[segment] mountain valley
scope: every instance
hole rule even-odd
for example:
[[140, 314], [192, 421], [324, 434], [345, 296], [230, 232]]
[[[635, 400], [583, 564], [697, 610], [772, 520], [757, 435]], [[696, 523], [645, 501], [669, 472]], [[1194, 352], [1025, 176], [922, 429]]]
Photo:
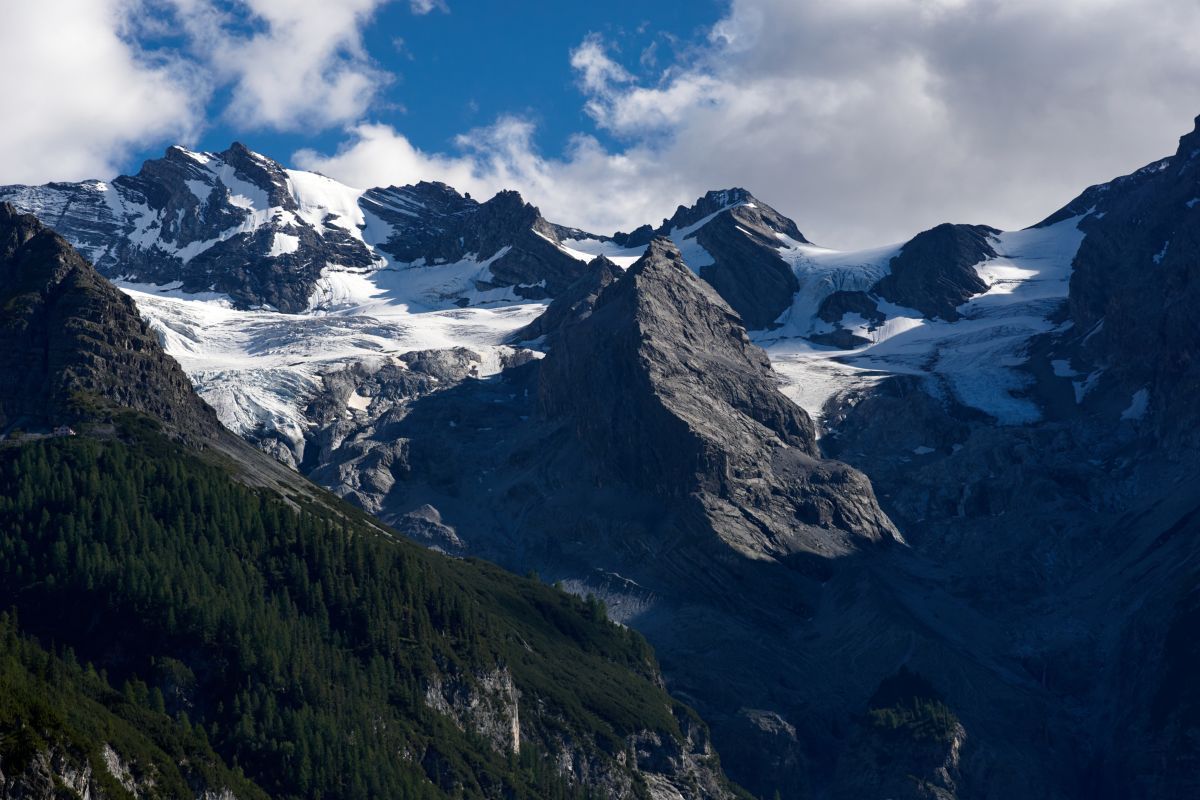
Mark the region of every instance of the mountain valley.
[[[513, 191], [479, 202], [441, 183], [356, 190], [314, 173], [291, 170], [238, 144], [218, 154], [173, 147], [134, 176], [72, 184], [0, 187], [7, 258], [0, 422], [8, 439], [68, 423], [91, 435], [31, 443], [55, 469], [92, 470], [92, 461], [158, 469], [122, 452], [135, 433], [108, 438], [130, 411], [158, 421], [172, 444], [164, 473], [222, 485], [213, 501], [258, 487], [336, 527], [339, 519], [392, 545], [488, 622], [512, 634], [482, 648], [429, 644], [429, 664], [471, 663], [468, 673], [410, 667], [438, 721], [403, 736], [443, 755], [402, 778], [473, 796], [552, 796], [539, 780], [604, 796], [737, 797], [722, 770], [757, 798], [1183, 798], [1200, 792], [1200, 696], [1195, 689], [1200, 566], [1200, 461], [1196, 454], [1200, 344], [1193, 318], [1200, 284], [1200, 119], [1172, 156], [1093, 188], [1031, 228], [1009, 232], [977, 224], [942, 224], [895, 245], [844, 253], [810, 243], [797, 224], [744, 189], [713, 190], [659, 224], [608, 236], [552, 223]], [[205, 709], [214, 774], [228, 783], [232, 760], [268, 795], [301, 796], [300, 788], [268, 784], [247, 758], [286, 758], [239, 729], [230, 709]], [[367, 595], [351, 596], [338, 642], [392, 657], [406, 650], [370, 631], [396, 622]], [[3, 600], [19, 607], [21, 630], [43, 641], [66, 624], [33, 588]], [[153, 685], [169, 660], [202, 677], [210, 657], [167, 640], [135, 673]], [[549, 778], [506, 755], [514, 726], [559, 766]], [[516, 700], [508, 728], [480, 709], [479, 692]], [[479, 766], [451, 729], [502, 741]], [[574, 641], [547, 634], [528, 659], [531, 618], [573, 629]], [[197, 453], [226, 465], [239, 481], [187, 465]], [[112, 657], [81, 632], [75, 649], [92, 660]], [[171, 599], [173, 614], [196, 614], [200, 595]], [[269, 569], [260, 578], [264, 604], [281, 603]], [[86, 262], [16, 208], [56, 230]], [[622, 628], [592, 618], [599, 603]], [[464, 776], [477, 770], [495, 782], [473, 786]], [[335, 662], [348, 676], [374, 667]], [[570, 677], [549, 692], [543, 674]], [[540, 579], [520, 580], [476, 559]], [[302, 547], [327, 547], [318, 530]], [[596, 695], [580, 689], [605, 674]]]

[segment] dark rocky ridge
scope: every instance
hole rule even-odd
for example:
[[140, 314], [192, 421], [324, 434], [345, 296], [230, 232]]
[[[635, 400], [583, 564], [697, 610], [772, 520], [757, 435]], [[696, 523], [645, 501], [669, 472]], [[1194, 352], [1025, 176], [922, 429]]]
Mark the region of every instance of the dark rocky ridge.
[[551, 334], [571, 320], [586, 316], [594, 306], [601, 292], [609, 285], [621, 277], [623, 271], [607, 258], [600, 256], [588, 263], [585, 273], [556, 297], [546, 310], [528, 325], [514, 333], [509, 339], [513, 342], [532, 341]]
[[[394, 533], [355, 513], [224, 430], [137, 314], [132, 301], [103, 278], [62, 237], [5, 203], [0, 208], [0, 424], [81, 423], [80, 436], [109, 443], [119, 436], [127, 447], [146, 446], [145, 461], [157, 469], [156, 458], [202, 455], [193, 468], [213, 469], [250, 485], [279, 491], [247, 496], [251, 505], [285, 499], [311, 513], [332, 514], [326, 536], [394, 537]], [[582, 651], [555, 680], [591, 680], [610, 686], [627, 677], [647, 687], [654, 700], [632, 714], [633, 727], [617, 741], [586, 728], [602, 714], [573, 697], [571, 708], [549, 707], [538, 693], [545, 689], [489, 651], [498, 663], [487, 665], [470, 655], [429, 662], [423, 699], [427, 714], [446, 717], [437, 722], [422, 716], [431, 753], [452, 726], [470, 734], [472, 746], [496, 749], [502, 761], [521, 745], [539, 747], [569, 782], [604, 796], [633, 796], [636, 786], [648, 785], [663, 796], [702, 800], [731, 800], [736, 794], [722, 774], [704, 723], [666, 694], [652, 655], [637, 665], [606, 661], [589, 678], [561, 677], [587, 675]], [[209, 677], [226, 669], [230, 653], [200, 635], [163, 657], [155, 650], [139, 654], [136, 649], [173, 646], [175, 642], [161, 630], [176, 624], [155, 619], [155, 607], [143, 600], [134, 625], [115, 634], [106, 631], [103, 615], [91, 617], [105, 643], [100, 653], [127, 670], [140, 663], [164, 661], [194, 678], [188, 708], [207, 710], [230, 701]], [[407, 391], [420, 394], [434, 384], [459, 379], [469, 353], [408, 353], [403, 360], [413, 377], [391, 376]], [[520, 580], [491, 567], [446, 560], [438, 565], [456, 574], [463, 591], [487, 582], [521, 591]], [[54, 639], [58, 646], [71, 646], [79, 616], [71, 609], [72, 624], [43, 629], [59, 610], [51, 609], [30, 631]], [[506, 601], [493, 602], [488, 610], [518, 631], [521, 624], [546, 624], [528, 611], [508, 608]], [[559, 647], [576, 647], [578, 631], [564, 632], [551, 626], [537, 632]], [[251, 545], [243, 559], [255, 569], [270, 569], [270, 554]], [[0, 791], [13, 787], [24, 797], [21, 773], [13, 771], [4, 748], [6, 780]], [[142, 425], [155, 421], [184, 444], [157, 441]], [[141, 420], [104, 424], [109, 416], [127, 409], [141, 413]], [[395, 540], [385, 546], [410, 549], [409, 557], [426, 560], [430, 555]], [[103, 610], [114, 615], [136, 604], [126, 598]], [[57, 798], [53, 771], [26, 774], [46, 781]], [[89, 775], [74, 775], [75, 787], [87, 794]], [[627, 635], [601, 620], [593, 620], [623, 641]], [[105, 742], [88, 740], [71, 745], [99, 749]], [[96, 526], [106, 524], [105, 509], [96, 508]], [[648, 721], [665, 713], [670, 718], [666, 727]], [[258, 634], [242, 629], [238, 647]], [[31, 797], [50, 797], [39, 783]], [[22, 622], [37, 616], [22, 608]], [[389, 590], [385, 572], [380, 593]], [[316, 713], [334, 713], [315, 704]], [[178, 536], [192, 536], [179, 525]]]
[[712, 256], [713, 264], [692, 265], [741, 317], [748, 329], [768, 329], [788, 306], [799, 285], [790, 265], [777, 252], [784, 243], [779, 237], [780, 233], [797, 243], [808, 243], [796, 223], [756, 198], [746, 189], [736, 188], [709, 191], [690, 206], [681, 206], [656, 229], [646, 224], [629, 233], [619, 232], [608, 238], [623, 248], [645, 247], [656, 237], [666, 237], [704, 222], [686, 235], [694, 239]]
[[[197, 154], [172, 146], [161, 159], [146, 161], [137, 175], [117, 177], [108, 188], [98, 182], [31, 187], [17, 186], [0, 187], [0, 197], [37, 216], [90, 256], [102, 275], [158, 284], [181, 282], [184, 292], [220, 291], [245, 308], [266, 305], [288, 312], [302, 311], [322, 270], [331, 262], [350, 269], [369, 269], [376, 259], [359, 237], [327, 218], [315, 226], [302, 218], [284, 167], [235, 143], [223, 153]], [[275, 252], [272, 248], [276, 233], [299, 238], [292, 252]], [[264, 207], [247, 208], [243, 199], [233, 200], [244, 191], [261, 193]], [[255, 212], [264, 218], [254, 223]]]
[[987, 291], [987, 285], [974, 269], [975, 265], [997, 255], [988, 239], [1001, 231], [985, 226], [946, 223], [921, 233], [906, 243], [890, 263], [890, 273], [872, 286], [872, 292], [893, 303], [920, 311], [927, 318], [940, 317], [951, 322], [958, 319], [957, 307], [974, 295]]
[[1078, 226], [1087, 234], [1076, 255], [1071, 281], [1069, 311], [1074, 328], [1063, 347], [1078, 370], [1105, 369], [1090, 402], [1096, 405], [1113, 404], [1117, 411], [1128, 407], [1135, 392], [1147, 391], [1150, 417], [1168, 441], [1174, 437], [1183, 448], [1194, 444], [1200, 413], [1196, 398], [1200, 392], [1200, 337], [1195, 334], [1195, 310], [1200, 307], [1200, 117], [1196, 129], [1181, 138], [1176, 154], [1107, 184], [1092, 187], [1039, 226], [1082, 214]]
[[879, 306], [880, 300], [915, 310], [928, 319], [940, 318], [952, 322], [959, 319], [958, 306], [989, 288], [976, 269], [979, 264], [997, 256], [990, 239], [1001, 232], [990, 227], [946, 223], [918, 234], [902, 246], [900, 251], [888, 261], [888, 272], [866, 290], [837, 290], [824, 297], [817, 309], [816, 318], [832, 326], [832, 330], [812, 334], [808, 338], [815, 343], [840, 349], [853, 349], [870, 344], [869, 340], [843, 326], [844, 317], [849, 313], [864, 320], [869, 330], [875, 330], [888, 316]]
[[554, 296], [576, 280], [583, 272], [584, 264], [558, 248], [556, 244], [567, 229], [547, 222], [535, 207], [525, 202], [517, 192], [503, 191], [483, 204], [461, 195], [447, 185], [423, 183], [412, 186], [368, 190], [362, 205], [393, 225], [393, 234], [379, 247], [401, 263], [422, 261], [426, 266], [454, 262], [471, 255], [481, 261], [493, 258], [504, 249], [509, 248], [490, 264], [491, 282], [478, 284], [480, 290], [511, 286], [515, 294], [526, 299], [542, 299]]
[[[268, 306], [287, 312], [305, 311], [321, 273], [331, 264], [350, 271], [370, 270], [384, 263], [347, 220], [329, 214], [318, 222], [299, 204], [300, 191], [283, 166], [236, 143], [224, 152], [197, 154], [172, 146], [161, 159], [147, 161], [135, 176], [120, 176], [107, 185], [101, 182], [0, 187], [0, 198], [40, 217], [88, 255], [103, 275], [159, 284], [179, 281], [186, 292], [216, 291], [228, 294], [240, 308]], [[370, 189], [359, 197], [359, 208], [392, 228], [380, 249], [400, 262], [438, 265], [472, 256], [482, 261], [503, 253], [490, 264], [491, 278], [475, 287], [481, 290], [511, 286], [517, 296], [529, 299], [550, 298], [580, 276], [584, 265], [555, 246], [563, 235], [587, 235], [549, 222], [515, 192], [502, 192], [482, 204], [443, 184], [423, 182], [412, 186]], [[294, 239], [292, 247], [276, 247], [280, 235]]]
[[21, 214], [8, 203], [0, 203], [0, 306], [5, 312], [0, 334], [0, 431], [16, 426], [37, 431], [92, 418], [96, 413], [130, 408], [161, 420], [173, 431], [196, 440], [209, 440], [223, 430], [212, 409], [195, 395], [191, 383], [175, 361], [166, 355], [138, 312], [132, 300], [108, 283], [64, 240], [32, 216]]
[[730, 189], [709, 191], [689, 207], [679, 206], [672, 217], [665, 219], [654, 234], [661, 236], [668, 235], [671, 231], [689, 227], [709, 216], [726, 210], [737, 211], [757, 228], [765, 228], [778, 233], [782, 233], [801, 243], [808, 242], [794, 222], [760, 201], [744, 188], [735, 187]]
[[664, 221], [656, 233], [661, 236], [693, 226], [712, 215], [710, 220], [690, 234], [712, 257], [713, 263], [699, 267], [699, 273], [740, 316], [748, 329], [768, 329], [789, 306], [799, 285], [790, 265], [779, 256], [778, 249], [784, 244], [776, 234], [782, 234], [799, 243], [808, 243], [794, 222], [755, 198], [746, 189], [734, 189], [709, 192], [689, 208], [681, 206], [671, 218]]

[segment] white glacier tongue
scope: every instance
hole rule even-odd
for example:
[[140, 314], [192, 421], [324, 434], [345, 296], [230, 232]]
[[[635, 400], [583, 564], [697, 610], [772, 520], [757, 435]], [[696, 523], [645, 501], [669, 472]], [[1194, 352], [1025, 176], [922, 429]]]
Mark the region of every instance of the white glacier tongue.
[[840, 392], [864, 386], [894, 373], [925, 376], [966, 405], [985, 412], [1004, 424], [1023, 424], [1040, 420], [1040, 408], [1023, 394], [1031, 378], [1019, 368], [1025, 363], [1030, 338], [1055, 328], [1049, 318], [1068, 296], [1072, 260], [1083, 238], [1076, 216], [1045, 228], [1002, 233], [995, 237], [996, 256], [975, 267], [989, 288], [958, 307], [961, 318], [953, 322], [923, 317], [919, 312], [880, 301], [876, 305], [885, 318], [879, 323], [848, 312], [843, 318], [844, 329], [864, 342], [858, 347], [820, 347], [801, 337], [824, 333], [833, 327], [815, 315], [823, 300], [836, 291], [865, 291], [884, 274], [899, 245], [854, 253], [841, 253], [785, 241], [780, 254], [793, 265], [801, 285], [791, 308], [779, 320], [780, 328], [754, 333], [783, 379], [785, 392], [819, 420], [826, 402]]
[[[304, 409], [310, 397], [321, 388], [322, 375], [360, 362], [383, 363], [412, 350], [466, 347], [480, 355], [480, 375], [497, 370], [507, 337], [542, 312], [545, 303], [524, 301], [510, 288], [478, 289], [489, 282], [491, 263], [505, 255], [503, 248], [490, 258], [435, 265], [395, 265], [367, 271], [327, 268], [313, 289], [306, 311], [298, 314], [236, 309], [228, 297], [216, 293], [188, 294], [173, 286], [121, 283], [226, 425], [243, 435], [273, 431], [300, 447], [307, 427]], [[822, 301], [835, 291], [865, 291], [884, 274], [899, 245], [846, 254], [781, 239], [781, 255], [794, 266], [801, 287], [776, 330], [754, 333], [781, 377], [784, 392], [818, 419], [829, 398], [895, 374], [923, 375], [967, 405], [1010, 425], [1038, 420], [1038, 407], [1021, 393], [1028, 379], [1020, 369], [1030, 337], [1054, 328], [1048, 318], [1067, 295], [1071, 261], [1082, 237], [1074, 218], [1046, 228], [999, 234], [995, 257], [975, 267], [990, 288], [962, 305], [958, 321], [929, 320], [914, 311], [880, 301], [881, 323], [848, 312], [841, 321], [866, 344], [846, 349], [818, 346], [805, 338], [830, 327], [815, 315]], [[580, 247], [616, 255], [614, 244], [598, 240], [571, 240], [560, 245], [590, 258]], [[275, 248], [287, 248], [288, 234], [275, 233]], [[349, 206], [342, 205], [343, 219], [353, 220]], [[633, 259], [636, 247], [617, 256]]]
[[216, 294], [188, 294], [174, 288], [124, 282], [118, 285], [133, 298], [170, 355], [176, 358], [225, 425], [241, 435], [275, 432], [301, 452], [308, 423], [303, 410], [322, 382], [322, 375], [360, 363], [395, 363], [398, 355], [415, 350], [467, 347], [480, 355], [478, 374], [481, 378], [500, 370], [501, 354], [512, 350], [502, 343], [514, 331], [526, 325], [544, 309], [544, 304], [515, 302], [509, 290], [476, 293], [476, 306], [458, 308], [442, 294], [462, 286], [487, 268], [487, 262], [470, 262], [432, 268], [408, 267], [383, 269], [367, 274], [330, 270], [322, 279], [306, 313], [296, 314], [234, 308], [228, 297]]

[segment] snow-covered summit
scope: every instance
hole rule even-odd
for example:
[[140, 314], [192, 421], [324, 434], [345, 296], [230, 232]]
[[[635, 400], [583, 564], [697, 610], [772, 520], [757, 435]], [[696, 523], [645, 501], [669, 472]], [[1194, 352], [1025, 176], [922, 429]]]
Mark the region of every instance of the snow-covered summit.
[[548, 222], [515, 192], [502, 192], [487, 202], [478, 202], [441, 183], [361, 190], [316, 173], [290, 169], [236, 142], [223, 152], [195, 152], [179, 146], [169, 147], [163, 157], [145, 162], [137, 174], [107, 181], [0, 187], [0, 198], [36, 215], [67, 238], [107, 276], [158, 285], [177, 285], [184, 292], [219, 292], [240, 308], [266, 308], [296, 313], [312, 307], [319, 284], [333, 272], [368, 272], [388, 267], [420, 267], [474, 263], [478, 273], [468, 292], [512, 287], [522, 298], [547, 297], [564, 288], [583, 270], [578, 257], [559, 244], [561, 227]]

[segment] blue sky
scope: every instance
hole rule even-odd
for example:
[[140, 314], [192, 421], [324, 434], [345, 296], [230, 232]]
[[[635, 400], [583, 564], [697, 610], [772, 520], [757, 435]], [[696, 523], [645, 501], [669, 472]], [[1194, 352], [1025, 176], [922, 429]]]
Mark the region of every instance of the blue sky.
[[[381, 5], [363, 29], [363, 41], [369, 57], [387, 77], [364, 118], [394, 127], [419, 147], [428, 151], [454, 150], [456, 136], [468, 130], [492, 124], [499, 116], [515, 114], [536, 124], [534, 144], [543, 152], [560, 153], [574, 134], [585, 130], [611, 147], [619, 144], [611, 133], [596, 126], [582, 108], [583, 97], [569, 63], [571, 51], [590, 35], [598, 35], [612, 47], [613, 56], [635, 75], [653, 80], [660, 71], [704, 43], [710, 29], [728, 8], [721, 0], [678, 2], [551, 0], [519, 0], [503, 3], [480, 0], [456, 0], [418, 15], [404, 2]], [[205, 126], [193, 145], [205, 150], [222, 150], [235, 140], [282, 160], [303, 147], [332, 152], [345, 136], [338, 124], [289, 131], [245, 125], [222, 114], [229, 91], [218, 91], [207, 105]], [[123, 159], [122, 171], [135, 171], [144, 159], [159, 157], [170, 140], [146, 144]], [[174, 37], [162, 40], [171, 46], [178, 42]], [[144, 44], [162, 46], [149, 38]]]
[[1200, 2], [1185, 0], [630, 0], [495, 3], [481, 0], [41, 0], [7, 4], [0, 42], [8, 63], [22, 65], [20, 79], [0, 82], [0, 104], [11, 112], [0, 129], [0, 184], [114, 177], [175, 143], [219, 151], [235, 139], [290, 166], [315, 169], [357, 188], [440, 179], [476, 197], [514, 188], [556, 221], [604, 233], [658, 221], [710, 189], [742, 186], [785, 214], [813, 241], [840, 248], [899, 242], [941, 222], [982, 223], [1009, 230], [1035, 223], [1091, 185], [1172, 153], [1200, 109]]

